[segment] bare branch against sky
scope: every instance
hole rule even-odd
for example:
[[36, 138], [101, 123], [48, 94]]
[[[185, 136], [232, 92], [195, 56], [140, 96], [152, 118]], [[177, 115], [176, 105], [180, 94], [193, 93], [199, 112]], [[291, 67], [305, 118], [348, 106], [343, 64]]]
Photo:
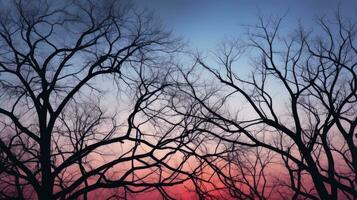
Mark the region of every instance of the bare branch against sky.
[[70, 0], [58, 1], [46, 0], [20, 1], [0, 0], [0, 199], [271, 199], [357, 199], [357, 2], [352, 0], [284, 1], [280, 0], [258, 1], [236, 1], [140, 0], [128, 1]]

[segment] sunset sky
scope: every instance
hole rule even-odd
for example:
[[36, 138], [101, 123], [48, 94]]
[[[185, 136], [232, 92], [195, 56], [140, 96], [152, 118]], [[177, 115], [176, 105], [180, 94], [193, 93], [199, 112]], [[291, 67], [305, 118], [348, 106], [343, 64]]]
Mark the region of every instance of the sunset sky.
[[107, 0], [0, 0], [0, 199], [96, 199], [211, 199], [357, 199], [357, 0]]

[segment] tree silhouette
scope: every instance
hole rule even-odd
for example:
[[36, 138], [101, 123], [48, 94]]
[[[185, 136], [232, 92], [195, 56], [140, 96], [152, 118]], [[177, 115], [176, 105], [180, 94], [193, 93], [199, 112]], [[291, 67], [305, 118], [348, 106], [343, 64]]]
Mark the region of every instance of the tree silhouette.
[[[190, 87], [182, 88], [201, 108], [196, 117], [205, 120], [207, 128], [200, 129], [202, 133], [221, 144], [221, 148], [226, 148], [227, 153], [220, 160], [226, 160], [227, 166], [212, 163], [212, 169], [219, 174], [230, 194], [241, 199], [266, 199], [271, 197], [271, 193], [280, 194], [279, 198], [335, 199], [340, 198], [353, 199], [357, 197], [356, 160], [356, 127], [357, 123], [356, 106], [357, 99], [356, 52], [356, 30], [355, 21], [344, 19], [339, 13], [334, 21], [322, 17], [313, 31], [308, 31], [302, 26], [292, 33], [284, 35], [281, 29], [282, 18], [271, 17], [266, 20], [259, 18], [259, 24], [247, 27], [247, 36], [237, 41], [230, 41], [223, 43], [215, 54], [217, 59], [218, 67], [209, 60], [198, 55], [190, 73], [182, 73]], [[212, 82], [203, 81], [199, 85], [193, 71], [198, 68], [206, 70], [213, 81], [219, 84], [211, 86]], [[247, 79], [243, 68], [247, 63], [242, 57], [251, 55], [254, 71]], [[260, 153], [253, 156], [245, 155], [246, 149]]]
[[[334, 20], [321, 18], [313, 30], [301, 26], [290, 34], [281, 30], [282, 18], [260, 18], [256, 26], [247, 26], [248, 34], [238, 40], [224, 42], [213, 55], [217, 62], [196, 54], [191, 67], [176, 58], [182, 58], [182, 43], [163, 30], [151, 13], [133, 8], [130, 4], [120, 1], [67, 0], [60, 3], [40, 0], [29, 3], [18, 1], [2, 5], [0, 16], [0, 199], [93, 199], [99, 194], [101, 199], [133, 199], [137, 193], [157, 193], [164, 199], [174, 199], [177, 185], [193, 191], [199, 199], [320, 199], [357, 199], [357, 105], [357, 74], [356, 22], [342, 17], [339, 12]], [[248, 76], [244, 66], [253, 64], [254, 71]]]
[[[180, 147], [191, 141], [189, 139], [183, 140], [185, 121], [177, 117], [171, 120], [168, 106], [159, 102], [169, 101], [174, 79], [173, 62], [171, 57], [180, 47], [180, 42], [172, 38], [169, 33], [163, 32], [150, 13], [137, 10], [120, 1], [65, 1], [61, 2], [41, 1], [31, 2], [19, 1], [12, 4], [4, 4], [0, 19], [0, 129], [0, 155], [1, 185], [0, 198], [37, 199], [62, 199], [89, 198], [89, 192], [106, 188], [116, 188], [109, 198], [126, 198], [131, 194], [155, 189], [166, 198], [170, 198], [164, 187], [182, 183], [193, 177], [195, 170], [190, 167], [190, 173], [184, 168], [189, 150], [181, 151]], [[106, 106], [102, 99], [108, 89], [118, 91], [110, 93], [115, 104], [124, 106], [118, 113], [113, 105]], [[181, 158], [173, 162], [171, 157], [176, 155]], [[107, 195], [102, 192], [101, 199]]]

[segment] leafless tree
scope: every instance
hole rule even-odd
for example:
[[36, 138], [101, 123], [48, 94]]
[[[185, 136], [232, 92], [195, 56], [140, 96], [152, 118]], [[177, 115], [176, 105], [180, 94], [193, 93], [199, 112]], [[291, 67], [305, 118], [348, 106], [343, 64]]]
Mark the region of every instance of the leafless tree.
[[[185, 167], [197, 145], [182, 148], [195, 140], [189, 137], [188, 120], [174, 114], [166, 102], [172, 102], [172, 87], [176, 87], [172, 56], [180, 47], [180, 42], [172, 38], [169, 33], [163, 32], [150, 13], [137, 10], [119, 1], [64, 1], [59, 2], [38, 0], [33, 2], [19, 1], [2, 5], [0, 21], [0, 190], [0, 198], [33, 199], [63, 199], [90, 198], [91, 192], [115, 187], [115, 192], [101, 193], [101, 197], [124, 199], [135, 193], [156, 190], [166, 199], [172, 198], [165, 188], [192, 179], [200, 173], [195, 166]], [[109, 94], [106, 90], [116, 90]]]
[[[211, 59], [195, 56], [193, 67], [184, 68], [174, 60], [182, 44], [163, 30], [150, 13], [135, 9], [127, 3], [119, 1], [69, 0], [56, 4], [52, 1], [39, 0], [30, 3], [19, 1], [1, 5], [0, 30], [0, 199], [90, 199], [100, 192], [101, 198], [114, 199], [128, 199], [137, 193], [157, 192], [165, 199], [173, 199], [172, 186], [183, 185], [194, 191], [200, 199], [267, 199], [271, 198], [306, 199], [357, 199], [357, 105], [357, 74], [356, 22], [344, 18], [338, 13], [335, 20], [318, 19], [319, 28], [311, 30], [301, 27], [289, 34], [281, 31], [282, 18], [259, 19], [257, 26], [249, 26], [246, 39], [223, 43], [215, 54], [217, 68]], [[245, 75], [248, 55], [254, 68], [249, 78]], [[204, 77], [203, 81], [197, 73], [197, 69]]]
[[[345, 18], [338, 14], [335, 20], [321, 18], [313, 29], [305, 29], [301, 26], [290, 34], [281, 30], [282, 18], [271, 17], [266, 19], [260, 18], [257, 25], [248, 27], [248, 34], [244, 39], [223, 43], [214, 55], [218, 58], [218, 63], [198, 55], [190, 73], [182, 73], [189, 87], [182, 87], [182, 91], [192, 98], [197, 106], [197, 118], [204, 119], [206, 128], [200, 128], [202, 134], [214, 141], [227, 151], [220, 157], [228, 163], [224, 167], [217, 160], [207, 161], [215, 172], [221, 174], [222, 182], [235, 198], [250, 199], [262, 199], [271, 197], [273, 190], [275, 199], [280, 194], [279, 198], [296, 199], [335, 199], [340, 198], [357, 199], [357, 184], [356, 157], [357, 137], [356, 133], [357, 119], [357, 75], [356, 22]], [[194, 70], [204, 69], [210, 80], [198, 83]], [[254, 72], [247, 76], [246, 67], [249, 63], [254, 66]], [[245, 155], [246, 149], [256, 154]], [[245, 60], [249, 55], [253, 59], [250, 61]], [[212, 86], [212, 81], [218, 83]]]

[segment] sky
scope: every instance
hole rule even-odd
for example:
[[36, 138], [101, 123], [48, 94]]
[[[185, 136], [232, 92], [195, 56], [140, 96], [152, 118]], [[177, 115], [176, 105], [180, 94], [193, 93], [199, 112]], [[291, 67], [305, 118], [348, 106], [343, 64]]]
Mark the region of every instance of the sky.
[[357, 17], [357, 0], [134, 0], [134, 4], [140, 7], [152, 10], [160, 17], [164, 26], [173, 31], [176, 35], [180, 36], [193, 47], [203, 51], [214, 48], [218, 43], [225, 39], [235, 37], [240, 34], [244, 33], [243, 25], [251, 25], [257, 22], [257, 15], [267, 16], [271, 15], [276, 16], [287, 14], [285, 21], [285, 25], [296, 25], [300, 21], [306, 24], [312, 24], [311, 22], [319, 16], [326, 16], [335, 15], [340, 4], [340, 9], [344, 15]]
[[[344, 17], [351, 19], [357, 18], [357, 0], [133, 0], [134, 4], [139, 7], [151, 10], [160, 18], [165, 28], [172, 30], [173, 34], [180, 37], [189, 44], [189, 50], [203, 54], [207, 63], [211, 66], [217, 67], [214, 60], [209, 60], [209, 58], [216, 58], [211, 53], [216, 51], [218, 45], [225, 40], [240, 38], [246, 31], [246, 25], [252, 25], [256, 24], [258, 20], [258, 16], [269, 17], [269, 16], [278, 17], [285, 16], [282, 24], [282, 28], [281, 32], [284, 36], [298, 27], [299, 23], [305, 26], [306, 30], [311, 30], [316, 24], [318, 17], [325, 17], [332, 20], [336, 16], [338, 9]], [[250, 61], [250, 57], [244, 57], [234, 64], [234, 71], [242, 77], [247, 77], [251, 75], [252, 71]], [[282, 85], [278, 82], [272, 83], [274, 87], [270, 87], [272, 94], [281, 96], [282, 90]], [[207, 72], [201, 71], [200, 75], [208, 78]], [[279, 98], [282, 102], [289, 99]], [[281, 109], [286, 108], [282, 106]]]

